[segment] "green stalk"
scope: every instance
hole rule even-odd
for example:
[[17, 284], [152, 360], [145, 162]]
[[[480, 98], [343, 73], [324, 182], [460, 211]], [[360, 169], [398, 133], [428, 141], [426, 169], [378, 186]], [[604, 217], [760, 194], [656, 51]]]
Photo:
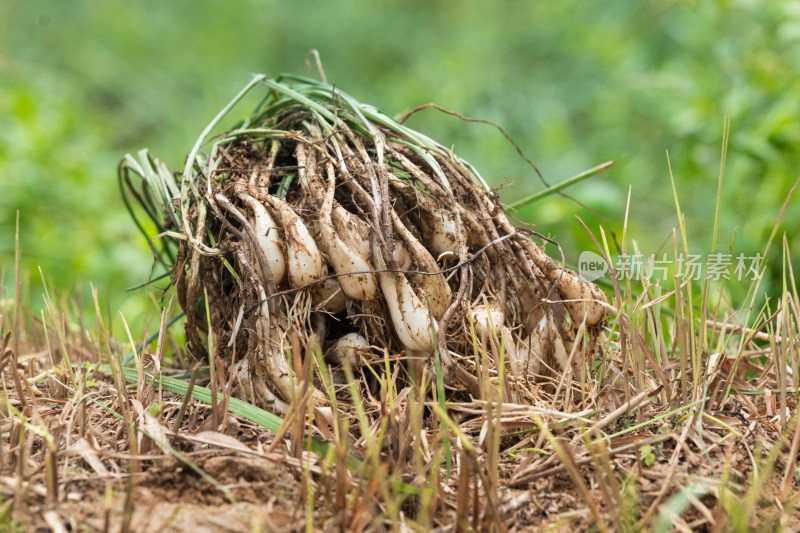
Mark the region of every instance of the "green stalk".
[[581, 182], [591, 177], [601, 173], [616, 163], [613, 159], [585, 171], [551, 187], [515, 202], [509, 205], [505, 206], [506, 210], [518, 210], [540, 200], [571, 186]]

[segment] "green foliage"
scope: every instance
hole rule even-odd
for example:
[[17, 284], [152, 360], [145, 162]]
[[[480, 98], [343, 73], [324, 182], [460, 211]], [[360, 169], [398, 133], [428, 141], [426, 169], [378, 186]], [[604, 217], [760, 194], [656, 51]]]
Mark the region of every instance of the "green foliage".
[[3, 499], [0, 499], [0, 504], [3, 504], [3, 509], [0, 513], [0, 533], [20, 533], [25, 531], [25, 529], [22, 525], [15, 521], [12, 516], [12, 512], [11, 506], [7, 504]]
[[[112, 295], [147, 278], [150, 254], [124, 209], [115, 184], [115, 165], [122, 155], [146, 146], [176, 170], [199, 132], [253, 72], [306, 74], [304, 58], [311, 47], [320, 50], [330, 82], [392, 114], [429, 102], [502, 125], [553, 184], [611, 158], [619, 161], [612, 169], [567, 191], [607, 218], [620, 231], [627, 185], [633, 185], [630, 232], [645, 253], [656, 252], [676, 223], [664, 153], [669, 148], [679, 190], [697, 245], [711, 241], [709, 201], [715, 194], [723, 116], [731, 116], [732, 128], [719, 241], [726, 248], [736, 234], [735, 250], [751, 254], [761, 249], [777, 212], [800, 167], [800, 76], [800, 8], [789, 2], [659, 0], [606, 2], [461, 2], [457, 8], [447, 2], [328, 3], [233, 0], [222, 5], [216, 2], [28, 2], [12, 0], [0, 4], [0, 20], [11, 21], [0, 35], [0, 254], [12, 258], [15, 211], [21, 210], [23, 258], [28, 272], [40, 265], [60, 288], [79, 278], [109, 288]], [[543, 187], [498, 131], [429, 110], [410, 118], [410, 125], [458, 151], [495, 185], [515, 183], [500, 195], [510, 203]], [[563, 243], [569, 263], [592, 245], [571, 215], [577, 213], [593, 228], [601, 220], [562, 197], [550, 197], [517, 213]], [[800, 210], [789, 209], [783, 226], [792, 234], [800, 225]], [[780, 255], [772, 256], [772, 272], [779, 271]]]
[[648, 444], [641, 447], [640, 451], [642, 458], [643, 465], [647, 467], [651, 467], [656, 461], [656, 457], [653, 451], [653, 449], [651, 445]]

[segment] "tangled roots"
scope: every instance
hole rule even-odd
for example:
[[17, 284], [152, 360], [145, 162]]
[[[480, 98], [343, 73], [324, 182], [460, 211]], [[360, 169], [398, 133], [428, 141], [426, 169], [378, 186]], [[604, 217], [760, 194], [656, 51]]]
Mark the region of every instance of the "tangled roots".
[[[239, 375], [240, 395], [276, 412], [285, 412], [299, 385], [290, 346], [321, 346], [330, 364], [356, 367], [403, 353], [431, 367], [438, 353], [444, 380], [452, 394], [482, 395], [482, 382], [506, 376], [502, 388], [510, 401], [523, 403], [535, 396], [536, 385], [564, 372], [571, 375], [598, 349], [596, 341], [607, 304], [602, 290], [552, 261], [528, 231], [511, 225], [497, 198], [472, 167], [449, 150], [328, 85], [307, 80], [272, 81], [260, 75], [243, 91], [264, 84], [270, 90], [256, 113], [237, 128], [219, 135], [207, 156], [198, 152], [205, 138], [199, 140], [178, 185], [164, 165], [143, 152], [139, 162], [129, 156], [121, 163], [121, 179], [145, 206], [158, 227], [178, 244], [172, 273], [180, 304], [186, 313], [187, 344], [193, 355], [206, 357], [203, 339], [213, 330], [215, 354]], [[501, 361], [480, 356], [503, 345], [503, 370], [498, 372]], [[326, 405], [327, 396], [317, 389], [310, 398], [315, 405]], [[203, 298], [207, 297], [211, 320], [206, 320]], [[132, 174], [143, 178], [137, 190]]]

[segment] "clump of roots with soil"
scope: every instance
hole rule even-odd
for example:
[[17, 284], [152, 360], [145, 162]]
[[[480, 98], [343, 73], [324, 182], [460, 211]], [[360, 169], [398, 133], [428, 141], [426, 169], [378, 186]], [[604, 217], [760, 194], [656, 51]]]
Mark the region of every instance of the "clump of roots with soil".
[[[305, 376], [299, 375], [291, 353], [299, 346], [318, 346], [333, 370], [333, 383], [342, 383], [346, 367], [368, 388], [372, 374], [363, 367], [403, 359], [402, 380], [438, 375], [449, 398], [483, 398], [485, 383], [499, 383], [508, 402], [533, 405], [541, 394], [583, 372], [600, 347], [598, 340], [607, 305], [603, 291], [552, 260], [543, 250], [549, 239], [510, 222], [498, 199], [473, 166], [448, 149], [328, 84], [302, 78], [256, 76], [208, 127], [189, 154], [184, 173], [175, 175], [146, 152], [124, 159], [119, 171], [126, 196], [138, 199], [161, 233], [159, 259], [171, 265], [179, 302], [186, 315], [187, 345], [197, 359], [208, 360], [208, 351], [238, 383], [241, 398], [283, 415], [305, 379], [317, 385], [309, 400], [318, 408], [329, 404], [317, 360]], [[245, 95], [257, 89], [266, 91], [254, 113], [233, 128], [210, 138], [211, 131]]]

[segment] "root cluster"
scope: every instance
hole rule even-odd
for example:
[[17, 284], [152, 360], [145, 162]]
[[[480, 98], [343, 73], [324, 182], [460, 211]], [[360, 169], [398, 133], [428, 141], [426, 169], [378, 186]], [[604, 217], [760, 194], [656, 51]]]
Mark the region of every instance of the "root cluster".
[[[247, 87], [265, 84], [270, 91], [255, 114], [237, 128], [218, 136], [207, 155], [192, 151], [179, 188], [163, 165], [145, 154], [137, 165], [131, 157], [121, 167], [129, 185], [131, 169], [143, 178], [151, 191], [161, 186], [164, 210], [153, 217], [178, 246], [172, 274], [180, 304], [186, 313], [187, 342], [193, 355], [206, 358], [207, 336], [213, 332], [215, 356], [240, 378], [242, 397], [278, 413], [285, 412], [299, 385], [291, 347], [319, 345], [333, 368], [348, 366], [355, 369], [404, 356], [416, 370], [439, 368], [450, 393], [483, 396], [486, 383], [499, 381], [507, 401], [526, 404], [536, 397], [537, 387], [584, 370], [597, 349], [596, 341], [607, 300], [600, 289], [549, 259], [534, 233], [511, 225], [497, 198], [471, 166], [444, 147], [329, 86], [306, 80], [272, 81], [262, 77]], [[310, 399], [316, 406], [327, 404], [327, 396], [317, 389]]]

